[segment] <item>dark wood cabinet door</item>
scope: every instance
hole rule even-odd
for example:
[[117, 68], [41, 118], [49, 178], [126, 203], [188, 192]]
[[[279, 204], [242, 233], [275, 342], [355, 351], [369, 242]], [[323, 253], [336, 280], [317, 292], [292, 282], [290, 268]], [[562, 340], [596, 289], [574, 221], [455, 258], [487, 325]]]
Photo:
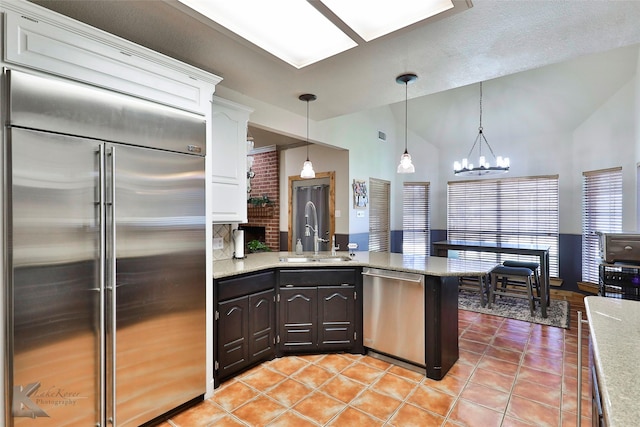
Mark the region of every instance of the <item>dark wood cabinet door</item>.
[[285, 352], [296, 352], [313, 351], [317, 349], [317, 288], [313, 287], [285, 287], [280, 289], [280, 313], [279, 325], [281, 345], [281, 350]]
[[218, 346], [219, 378], [226, 377], [248, 365], [249, 361], [249, 324], [248, 326], [249, 298], [245, 296], [218, 303], [219, 318], [218, 329]]
[[266, 358], [270, 358], [275, 355], [275, 289], [260, 292], [249, 296], [249, 332], [248, 336], [249, 342], [249, 357], [251, 362]]
[[350, 285], [348, 286], [343, 285], [341, 286], [326, 286], [318, 287], [318, 311], [319, 335], [319, 349], [325, 351], [348, 349], [354, 346], [355, 338], [355, 286]]

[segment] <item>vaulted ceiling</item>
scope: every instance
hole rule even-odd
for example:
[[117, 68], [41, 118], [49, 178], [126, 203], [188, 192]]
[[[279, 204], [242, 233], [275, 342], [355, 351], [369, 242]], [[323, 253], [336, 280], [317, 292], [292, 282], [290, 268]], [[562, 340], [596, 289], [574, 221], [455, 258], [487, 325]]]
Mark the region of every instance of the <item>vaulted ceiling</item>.
[[[223, 97], [227, 89], [297, 114], [305, 114], [297, 95], [310, 92], [318, 96], [311, 110], [311, 119], [321, 120], [404, 101], [404, 89], [395, 82], [396, 75], [406, 72], [418, 73], [419, 81], [409, 86], [409, 97], [422, 113], [434, 118], [443, 116], [452, 97], [470, 97], [470, 115], [477, 115], [477, 86], [471, 84], [526, 71], [532, 82], [528, 85], [515, 85], [514, 90], [524, 92], [530, 89], [531, 114], [535, 114], [536, 103], [551, 95], [581, 101], [569, 109], [558, 105], [558, 113], [578, 115], [600, 101], [637, 67], [633, 56], [611, 53], [604, 63], [600, 56], [587, 56], [640, 43], [640, 1], [610, 1], [475, 0], [469, 9], [466, 3], [460, 12], [418, 24], [372, 41], [302, 69], [296, 69], [184, 7], [176, 1], [97, 0], [34, 0], [35, 3], [223, 77], [217, 91]], [[535, 70], [552, 65], [563, 72], [562, 76], [600, 71], [609, 77], [604, 81], [596, 75], [576, 83], [559, 76], [556, 80]], [[423, 128], [413, 120], [412, 129], [426, 138], [437, 138], [437, 130]], [[535, 82], [549, 89], [541, 92]], [[460, 88], [444, 97], [442, 92]]]

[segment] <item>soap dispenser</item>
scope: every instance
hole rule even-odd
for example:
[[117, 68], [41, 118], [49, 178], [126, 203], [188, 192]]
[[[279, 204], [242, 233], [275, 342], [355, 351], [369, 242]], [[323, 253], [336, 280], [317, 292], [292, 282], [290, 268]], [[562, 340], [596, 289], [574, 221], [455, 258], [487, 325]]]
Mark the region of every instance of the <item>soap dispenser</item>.
[[296, 248], [295, 246], [295, 251], [297, 255], [302, 255], [303, 253], [303, 248], [302, 243], [300, 237], [298, 240], [297, 238]]

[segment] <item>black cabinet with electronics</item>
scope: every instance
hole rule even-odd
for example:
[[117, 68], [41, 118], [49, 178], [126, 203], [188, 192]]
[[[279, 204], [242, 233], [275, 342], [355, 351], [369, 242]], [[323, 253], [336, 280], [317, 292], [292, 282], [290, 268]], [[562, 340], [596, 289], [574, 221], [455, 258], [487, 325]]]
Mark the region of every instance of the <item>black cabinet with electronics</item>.
[[319, 352], [340, 352], [363, 353], [362, 334], [362, 303], [361, 296], [362, 282], [360, 269], [348, 268], [316, 268], [312, 269], [280, 269], [278, 282], [278, 355]]
[[275, 295], [276, 275], [274, 271], [255, 273], [216, 281], [214, 288], [214, 296], [216, 308], [214, 326], [214, 386], [218, 386], [220, 382], [231, 377], [240, 372], [261, 362], [275, 357], [275, 340], [276, 310]]

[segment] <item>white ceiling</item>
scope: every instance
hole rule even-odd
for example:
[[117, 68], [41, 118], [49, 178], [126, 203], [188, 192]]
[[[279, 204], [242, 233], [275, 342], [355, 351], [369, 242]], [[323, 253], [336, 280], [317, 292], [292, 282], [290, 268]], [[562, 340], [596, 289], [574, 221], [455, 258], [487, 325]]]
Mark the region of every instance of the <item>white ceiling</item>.
[[[404, 88], [395, 82], [395, 76], [405, 72], [417, 73], [419, 80], [407, 88], [413, 107], [436, 118], [446, 113], [445, 98], [435, 94], [461, 87], [460, 96], [471, 97], [471, 115], [477, 115], [477, 86], [471, 84], [555, 64], [567, 72], [581, 73], [587, 67], [607, 67], [598, 60], [564, 63], [571, 59], [640, 43], [640, 1], [560, 0], [474, 0], [471, 8], [431, 21], [416, 24], [299, 70], [270, 55], [184, 7], [175, 1], [95, 0], [34, 0], [38, 4], [223, 77], [217, 91], [223, 97], [226, 89], [304, 116], [305, 108], [297, 98], [302, 93], [315, 93], [318, 97], [310, 111], [312, 120], [321, 120], [404, 101]], [[540, 74], [539, 79], [548, 87], [549, 93], [532, 93], [533, 102], [559, 91], [582, 93], [590, 83], [574, 84], [570, 81], [547, 81]], [[420, 130], [420, 123], [410, 119], [412, 129], [427, 139], [437, 136], [435, 128]], [[595, 91], [578, 98], [591, 102], [601, 102], [605, 88], [595, 86]], [[626, 71], [619, 71], [619, 64], [614, 64], [614, 70], [602, 70], [624, 78]], [[490, 88], [488, 84], [484, 89], [486, 97]], [[559, 105], [559, 114], [566, 114]], [[579, 103], [573, 110], [583, 108]]]

